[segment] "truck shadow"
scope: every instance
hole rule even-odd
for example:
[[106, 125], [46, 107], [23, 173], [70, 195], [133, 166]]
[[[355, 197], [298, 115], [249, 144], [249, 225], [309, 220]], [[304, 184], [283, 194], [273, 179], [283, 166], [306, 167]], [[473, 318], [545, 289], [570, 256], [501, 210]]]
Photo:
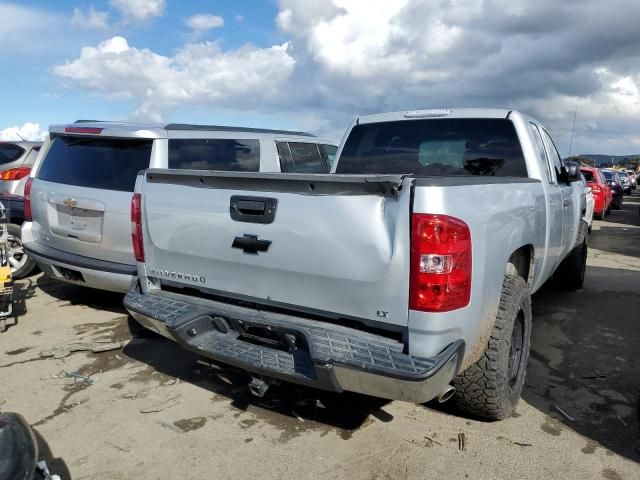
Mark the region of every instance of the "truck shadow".
[[593, 453], [596, 448], [605, 448], [636, 461], [640, 460], [640, 399], [640, 330], [638, 326], [640, 303], [637, 288], [640, 283], [640, 271], [627, 270], [629, 291], [608, 291], [606, 282], [598, 284], [592, 280], [616, 277], [618, 270], [600, 267], [588, 267], [584, 290], [576, 292], [559, 292], [547, 286], [533, 296], [533, 324], [531, 348], [526, 381], [522, 396], [526, 402], [553, 418], [539, 427], [549, 435], [560, 435], [563, 429], [571, 429], [587, 438], [582, 453]]
[[63, 459], [54, 457], [49, 445], [42, 435], [38, 431], [36, 428], [32, 427], [38, 447], [39, 456], [39, 460], [44, 460], [46, 463], [50, 473], [53, 475], [57, 475], [62, 479], [71, 479], [72, 477], [68, 467]]
[[44, 274], [36, 278], [37, 287], [50, 296], [58, 300], [60, 304], [55, 306], [65, 306], [78, 305], [93, 309], [101, 310], [126, 315], [127, 313], [122, 304], [124, 294], [115, 292], [104, 291], [67, 283], [48, 277]]
[[394, 417], [380, 409], [390, 401], [363, 395], [347, 393], [341, 394], [332, 393], [287, 383], [273, 384], [262, 398], [252, 395], [247, 387], [250, 377], [243, 373], [231, 370], [220, 371], [207, 365], [208, 361], [190, 352], [185, 351], [175, 343], [158, 336], [143, 339], [136, 339], [123, 348], [123, 353], [135, 360], [139, 361], [168, 376], [176, 378], [212, 392], [220, 396], [228, 398], [232, 406], [241, 411], [249, 410], [259, 419], [277, 426], [285, 431], [294, 423], [297, 429], [317, 429], [326, 426], [337, 428], [341, 437], [345, 439], [350, 437], [352, 432], [366, 425], [370, 414], [382, 421], [391, 421]]

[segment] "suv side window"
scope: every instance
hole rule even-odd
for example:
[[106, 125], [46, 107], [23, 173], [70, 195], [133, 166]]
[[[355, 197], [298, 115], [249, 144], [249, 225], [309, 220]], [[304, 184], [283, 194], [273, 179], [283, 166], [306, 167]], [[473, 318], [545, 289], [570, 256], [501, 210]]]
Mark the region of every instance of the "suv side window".
[[289, 146], [293, 160], [295, 171], [297, 173], [328, 173], [328, 166], [320, 155], [320, 151], [318, 145], [314, 143], [289, 142]]
[[201, 170], [258, 172], [260, 168], [260, 147], [258, 139], [170, 139], [169, 144], [169, 169], [190, 169]]
[[333, 146], [318, 145], [314, 143], [292, 142], [277, 142], [276, 144], [281, 168], [281, 172], [290, 173], [328, 173], [330, 169], [328, 155], [323, 148]]
[[556, 177], [558, 177], [561, 173], [564, 165], [552, 139], [546, 130], [542, 129], [543, 136], [547, 145], [547, 149], [549, 153], [549, 156], [554, 167], [556, 172]]
[[546, 152], [542, 138], [540, 132], [536, 124], [530, 122], [529, 125], [535, 143], [537, 147], [539, 156], [541, 160], [545, 165], [545, 169], [549, 183], [557, 183], [550, 169], [549, 159]]

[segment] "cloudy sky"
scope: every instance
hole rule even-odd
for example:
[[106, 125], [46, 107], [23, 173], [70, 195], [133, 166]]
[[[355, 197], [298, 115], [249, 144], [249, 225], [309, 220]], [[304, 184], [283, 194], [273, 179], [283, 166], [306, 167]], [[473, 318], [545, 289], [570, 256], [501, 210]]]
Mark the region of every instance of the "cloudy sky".
[[572, 153], [632, 154], [640, 151], [640, 0], [319, 0], [200, 0], [192, 1], [164, 0], [26, 1], [10, 3], [0, 0], [0, 138], [36, 137], [51, 124], [83, 119], [192, 122], [304, 129], [339, 139], [354, 115], [376, 112], [450, 106], [506, 107], [522, 110], [542, 120], [553, 132], [562, 155], [567, 155], [574, 110], [578, 110]]

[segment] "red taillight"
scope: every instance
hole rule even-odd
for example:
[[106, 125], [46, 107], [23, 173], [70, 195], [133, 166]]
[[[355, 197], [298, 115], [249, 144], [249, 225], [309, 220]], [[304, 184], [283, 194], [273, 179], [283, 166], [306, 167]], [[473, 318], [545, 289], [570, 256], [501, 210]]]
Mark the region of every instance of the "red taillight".
[[413, 214], [411, 229], [411, 263], [409, 305], [410, 309], [431, 312], [444, 312], [464, 307], [469, 304], [471, 289], [472, 257], [471, 235], [468, 226], [461, 220], [445, 215], [421, 214]]
[[19, 168], [14, 168], [3, 171], [0, 175], [0, 180], [19, 180], [29, 175], [31, 168], [29, 167], [17, 167]]
[[142, 231], [141, 210], [141, 194], [135, 193], [132, 198], [131, 207], [131, 217], [132, 239], [133, 248], [134, 252], [134, 256], [137, 262], [145, 262], [145, 258], [144, 251]]
[[65, 129], [65, 133], [70, 133], [91, 134], [101, 134], [103, 128], [81, 127], [66, 127]]
[[31, 197], [31, 191], [33, 180], [33, 178], [29, 178], [26, 183], [24, 189], [24, 221], [29, 222], [33, 221], [32, 220]]

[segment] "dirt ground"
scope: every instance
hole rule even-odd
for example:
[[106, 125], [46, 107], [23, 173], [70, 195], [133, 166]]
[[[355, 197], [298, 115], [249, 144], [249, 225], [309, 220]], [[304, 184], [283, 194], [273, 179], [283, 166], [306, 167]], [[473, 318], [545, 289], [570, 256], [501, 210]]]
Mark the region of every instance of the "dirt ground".
[[[626, 198], [623, 211], [614, 211], [606, 221], [595, 223], [590, 239], [587, 279], [583, 290], [569, 294], [546, 287], [535, 295], [532, 350], [523, 397], [513, 417], [495, 424], [466, 418], [451, 404], [416, 405], [357, 396], [330, 396], [290, 386], [274, 387], [263, 400], [251, 397], [245, 388], [228, 385], [169, 341], [159, 338], [131, 338], [120, 296], [57, 283], [40, 275], [19, 283], [18, 323], [0, 335], [0, 410], [21, 412], [34, 427], [43, 453], [55, 473], [66, 479], [179, 479], [204, 478], [445, 479], [640, 479], [639, 395], [640, 382], [640, 195]], [[130, 339], [124, 348], [101, 353], [75, 352], [62, 359], [42, 358], [40, 352], [62, 344]]]

